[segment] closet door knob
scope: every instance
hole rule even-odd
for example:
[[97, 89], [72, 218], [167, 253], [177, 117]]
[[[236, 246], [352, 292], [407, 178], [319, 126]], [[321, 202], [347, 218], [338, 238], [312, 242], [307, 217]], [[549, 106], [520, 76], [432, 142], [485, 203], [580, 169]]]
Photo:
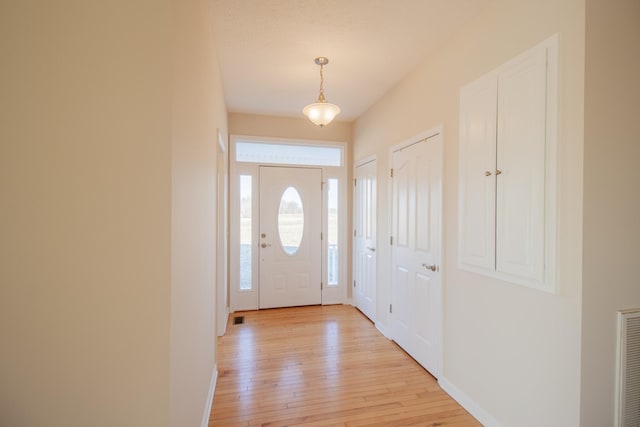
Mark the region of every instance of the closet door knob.
[[485, 171], [485, 176], [490, 176], [493, 174], [489, 171]]
[[426, 263], [423, 263], [422, 266], [423, 267], [426, 269], [430, 270], [434, 272], [437, 271], [437, 266], [435, 264], [431, 265], [427, 265]]
[[496, 170], [496, 175], [498, 175], [502, 174], [502, 171], [500, 170]]

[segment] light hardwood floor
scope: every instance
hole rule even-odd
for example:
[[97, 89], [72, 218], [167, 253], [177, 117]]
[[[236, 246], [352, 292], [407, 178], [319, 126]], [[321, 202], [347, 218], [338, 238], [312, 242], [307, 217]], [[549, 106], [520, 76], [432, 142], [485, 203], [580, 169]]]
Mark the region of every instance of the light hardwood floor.
[[337, 305], [288, 308], [236, 313], [231, 316], [244, 316], [245, 324], [234, 325], [231, 317], [226, 335], [218, 340], [218, 379], [209, 426], [417, 426], [481, 426], [478, 422], [440, 388], [434, 378], [391, 341], [382, 336], [368, 319], [353, 307]]

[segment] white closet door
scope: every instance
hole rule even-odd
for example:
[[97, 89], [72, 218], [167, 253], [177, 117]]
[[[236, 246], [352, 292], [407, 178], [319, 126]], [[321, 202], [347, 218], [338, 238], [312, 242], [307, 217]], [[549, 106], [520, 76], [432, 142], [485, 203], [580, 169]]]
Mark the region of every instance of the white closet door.
[[376, 159], [355, 168], [354, 209], [354, 280], [353, 297], [355, 306], [374, 322], [376, 321], [376, 267], [377, 263], [376, 248], [376, 194], [377, 164]]
[[460, 184], [459, 259], [461, 264], [491, 271], [495, 269], [495, 210], [496, 126], [497, 80], [495, 74], [491, 74], [463, 88], [461, 92], [460, 155]]
[[546, 49], [538, 49], [501, 71], [498, 78], [497, 153], [496, 245], [496, 271], [541, 283], [544, 278], [545, 162], [546, 114]]
[[556, 292], [556, 149], [557, 117], [557, 37], [554, 36], [520, 55], [497, 69], [461, 89], [460, 103], [459, 224], [459, 268], [549, 292]]
[[441, 198], [442, 176], [442, 138], [439, 133], [426, 139], [393, 152], [392, 219], [393, 244], [392, 249], [392, 301], [391, 326], [393, 339], [417, 361], [437, 378], [440, 373], [442, 296], [440, 267], [441, 261], [441, 230], [442, 202]]

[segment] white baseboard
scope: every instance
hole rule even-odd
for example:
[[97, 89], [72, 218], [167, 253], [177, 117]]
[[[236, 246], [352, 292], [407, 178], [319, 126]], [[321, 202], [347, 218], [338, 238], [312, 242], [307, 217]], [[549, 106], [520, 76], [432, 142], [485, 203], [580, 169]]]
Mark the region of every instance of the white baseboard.
[[217, 365], [214, 365], [214, 367], [211, 380], [205, 408], [201, 425], [203, 427], [208, 427], [209, 423], [210, 413], [211, 413], [214, 395], [217, 382], [218, 374]]
[[486, 427], [503, 427], [502, 425], [471, 398], [442, 376], [438, 380], [439, 386], [445, 391], [465, 409]]
[[390, 330], [385, 326], [378, 322], [374, 322], [376, 327], [386, 338], [391, 340], [392, 338], [390, 334]]
[[228, 320], [230, 313], [229, 307], [225, 307], [224, 313], [225, 313], [222, 321], [222, 325], [218, 326], [217, 336], [223, 336], [226, 332], [228, 321]]

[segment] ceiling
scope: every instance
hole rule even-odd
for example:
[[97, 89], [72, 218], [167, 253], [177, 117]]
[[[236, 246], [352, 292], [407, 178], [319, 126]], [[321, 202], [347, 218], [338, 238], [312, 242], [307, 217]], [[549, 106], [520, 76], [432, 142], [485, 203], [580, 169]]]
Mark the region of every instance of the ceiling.
[[356, 119], [421, 62], [428, 53], [443, 43], [458, 29], [481, 10], [490, 0], [213, 0], [216, 38], [227, 107], [230, 112], [235, 112], [302, 117], [301, 108], [317, 99], [319, 86], [319, 66], [314, 63], [314, 57], [327, 56], [331, 62], [324, 68], [325, 86], [326, 101], [339, 105], [342, 111], [337, 120], [348, 121]]

